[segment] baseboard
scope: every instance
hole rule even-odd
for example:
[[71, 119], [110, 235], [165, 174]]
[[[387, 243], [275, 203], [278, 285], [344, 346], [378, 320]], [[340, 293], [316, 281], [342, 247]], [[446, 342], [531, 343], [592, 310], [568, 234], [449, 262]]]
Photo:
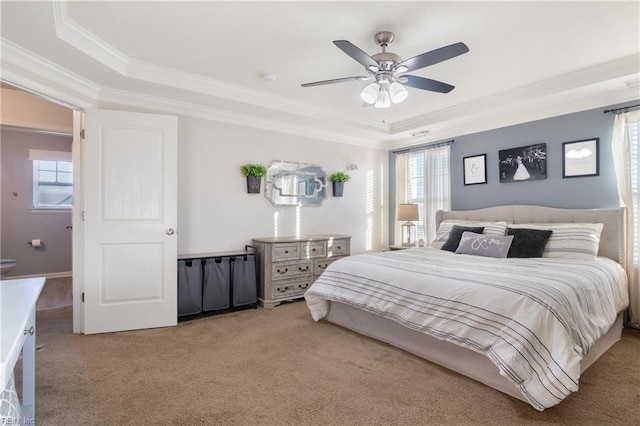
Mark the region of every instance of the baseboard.
[[21, 279], [41, 277], [44, 277], [48, 279], [72, 277], [72, 271], [67, 271], [65, 272], [58, 272], [38, 274], [29, 275], [13, 276], [5, 277], [4, 280]]

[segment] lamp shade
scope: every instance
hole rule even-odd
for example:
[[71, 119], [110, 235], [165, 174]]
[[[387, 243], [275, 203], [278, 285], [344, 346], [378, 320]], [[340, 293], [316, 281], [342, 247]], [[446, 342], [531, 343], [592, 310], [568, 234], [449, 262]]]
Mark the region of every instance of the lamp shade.
[[377, 83], [371, 83], [365, 87], [365, 88], [361, 93], [361, 97], [364, 102], [368, 104], [374, 104], [376, 101], [380, 87]]
[[378, 96], [374, 104], [375, 109], [376, 108], [386, 108], [390, 107], [391, 103], [391, 99], [389, 93], [385, 88], [381, 88], [379, 92]]
[[398, 204], [397, 213], [397, 221], [415, 221], [419, 220], [419, 212], [417, 204]]
[[406, 99], [408, 95], [408, 91], [404, 87], [404, 86], [397, 82], [392, 82], [389, 87], [390, 98], [393, 103], [399, 103]]

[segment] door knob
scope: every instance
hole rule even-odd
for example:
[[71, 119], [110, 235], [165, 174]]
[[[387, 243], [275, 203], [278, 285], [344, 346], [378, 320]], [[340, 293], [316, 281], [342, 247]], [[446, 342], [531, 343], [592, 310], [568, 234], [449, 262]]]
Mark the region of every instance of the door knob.
[[170, 228], [169, 228], [166, 230], [166, 234], [169, 235], [173, 235], [175, 233], [174, 229]]

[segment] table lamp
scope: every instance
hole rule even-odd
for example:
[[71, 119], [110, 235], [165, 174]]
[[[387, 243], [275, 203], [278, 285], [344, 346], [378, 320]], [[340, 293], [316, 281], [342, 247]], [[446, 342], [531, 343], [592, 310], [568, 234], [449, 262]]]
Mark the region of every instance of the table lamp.
[[411, 221], [415, 221], [419, 220], [419, 212], [417, 204], [402, 203], [404, 204], [398, 204], [397, 213], [397, 221], [404, 221], [402, 224], [402, 247], [411, 247], [415, 246], [415, 242], [413, 240], [413, 234], [415, 230], [415, 224]]

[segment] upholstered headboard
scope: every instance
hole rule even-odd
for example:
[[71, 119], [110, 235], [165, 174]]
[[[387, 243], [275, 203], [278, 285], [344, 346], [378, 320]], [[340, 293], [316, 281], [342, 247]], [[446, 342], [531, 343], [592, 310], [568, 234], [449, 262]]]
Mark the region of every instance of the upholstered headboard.
[[436, 227], [445, 219], [493, 221], [505, 221], [509, 223], [602, 223], [603, 225], [598, 255], [610, 258], [618, 262], [624, 267], [626, 241], [625, 222], [626, 208], [600, 209], [569, 209], [527, 205], [506, 205], [475, 210], [457, 211], [437, 211], [436, 216]]

